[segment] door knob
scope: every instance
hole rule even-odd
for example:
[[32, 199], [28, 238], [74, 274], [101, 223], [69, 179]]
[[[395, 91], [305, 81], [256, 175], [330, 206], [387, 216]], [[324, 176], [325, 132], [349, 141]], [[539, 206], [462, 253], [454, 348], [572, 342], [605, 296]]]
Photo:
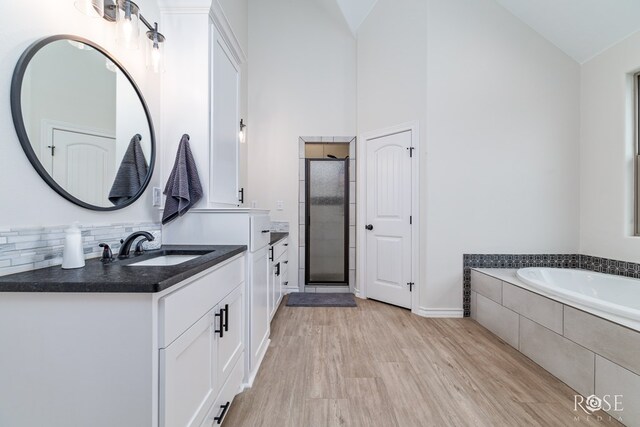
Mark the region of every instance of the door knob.
[[370, 231], [373, 230], [373, 225], [371, 224], [369, 224], [365, 226], [366, 229]]

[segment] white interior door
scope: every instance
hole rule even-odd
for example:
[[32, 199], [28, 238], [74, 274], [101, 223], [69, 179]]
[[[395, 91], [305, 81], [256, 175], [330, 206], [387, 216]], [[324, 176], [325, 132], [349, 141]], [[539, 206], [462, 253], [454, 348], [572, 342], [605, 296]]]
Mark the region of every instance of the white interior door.
[[52, 141], [53, 150], [49, 145], [49, 154], [51, 158], [51, 169], [48, 171], [57, 183], [61, 185], [68, 193], [85, 202], [98, 206], [109, 205], [108, 195], [114, 180], [116, 167], [115, 138], [58, 129], [53, 129]]
[[412, 166], [410, 151], [412, 138], [411, 131], [399, 133], [370, 140], [366, 142], [366, 243], [366, 277], [367, 297], [407, 308], [411, 307], [412, 257], [412, 236], [411, 229], [412, 199]]

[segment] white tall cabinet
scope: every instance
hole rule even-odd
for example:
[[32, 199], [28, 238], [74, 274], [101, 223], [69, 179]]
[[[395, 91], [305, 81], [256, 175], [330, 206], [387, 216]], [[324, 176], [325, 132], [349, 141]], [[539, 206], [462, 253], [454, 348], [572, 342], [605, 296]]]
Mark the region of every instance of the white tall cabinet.
[[161, 26], [168, 39], [165, 48], [165, 71], [162, 76], [161, 111], [161, 154], [159, 159], [162, 183], [166, 181], [172, 170], [178, 145], [183, 134], [190, 135], [190, 144], [203, 188], [204, 197], [197, 207], [208, 208], [233, 208], [243, 205], [245, 179], [239, 166], [244, 163], [240, 157], [247, 149], [241, 150], [239, 138], [239, 123], [241, 118], [243, 86], [243, 66], [247, 59], [218, 0], [190, 0], [173, 2], [161, 2]]

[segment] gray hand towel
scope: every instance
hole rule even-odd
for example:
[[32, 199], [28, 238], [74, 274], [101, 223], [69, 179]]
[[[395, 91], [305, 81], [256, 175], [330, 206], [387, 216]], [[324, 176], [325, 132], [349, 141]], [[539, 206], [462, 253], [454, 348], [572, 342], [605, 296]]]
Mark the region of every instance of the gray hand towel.
[[125, 202], [136, 195], [140, 190], [147, 177], [148, 171], [148, 165], [141, 146], [141, 135], [136, 134], [131, 140], [123, 158], [108, 197], [111, 203], [118, 205]]
[[163, 193], [167, 196], [162, 220], [162, 224], [166, 224], [187, 212], [190, 209], [202, 198], [203, 192], [196, 165], [191, 151], [189, 145], [189, 136], [184, 134], [180, 142], [174, 166]]

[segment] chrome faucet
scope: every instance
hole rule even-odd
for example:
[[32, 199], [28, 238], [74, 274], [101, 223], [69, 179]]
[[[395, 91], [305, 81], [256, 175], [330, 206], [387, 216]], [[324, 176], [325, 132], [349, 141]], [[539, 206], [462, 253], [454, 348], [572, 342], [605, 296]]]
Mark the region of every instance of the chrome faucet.
[[135, 254], [139, 255], [143, 253], [143, 246], [142, 246], [145, 241], [152, 241], [155, 239], [153, 235], [148, 232], [144, 231], [137, 231], [128, 236], [126, 239], [121, 240], [121, 246], [119, 250], [118, 257], [119, 259], [128, 258], [130, 254], [131, 247], [133, 243], [138, 237], [142, 237], [136, 245]]

